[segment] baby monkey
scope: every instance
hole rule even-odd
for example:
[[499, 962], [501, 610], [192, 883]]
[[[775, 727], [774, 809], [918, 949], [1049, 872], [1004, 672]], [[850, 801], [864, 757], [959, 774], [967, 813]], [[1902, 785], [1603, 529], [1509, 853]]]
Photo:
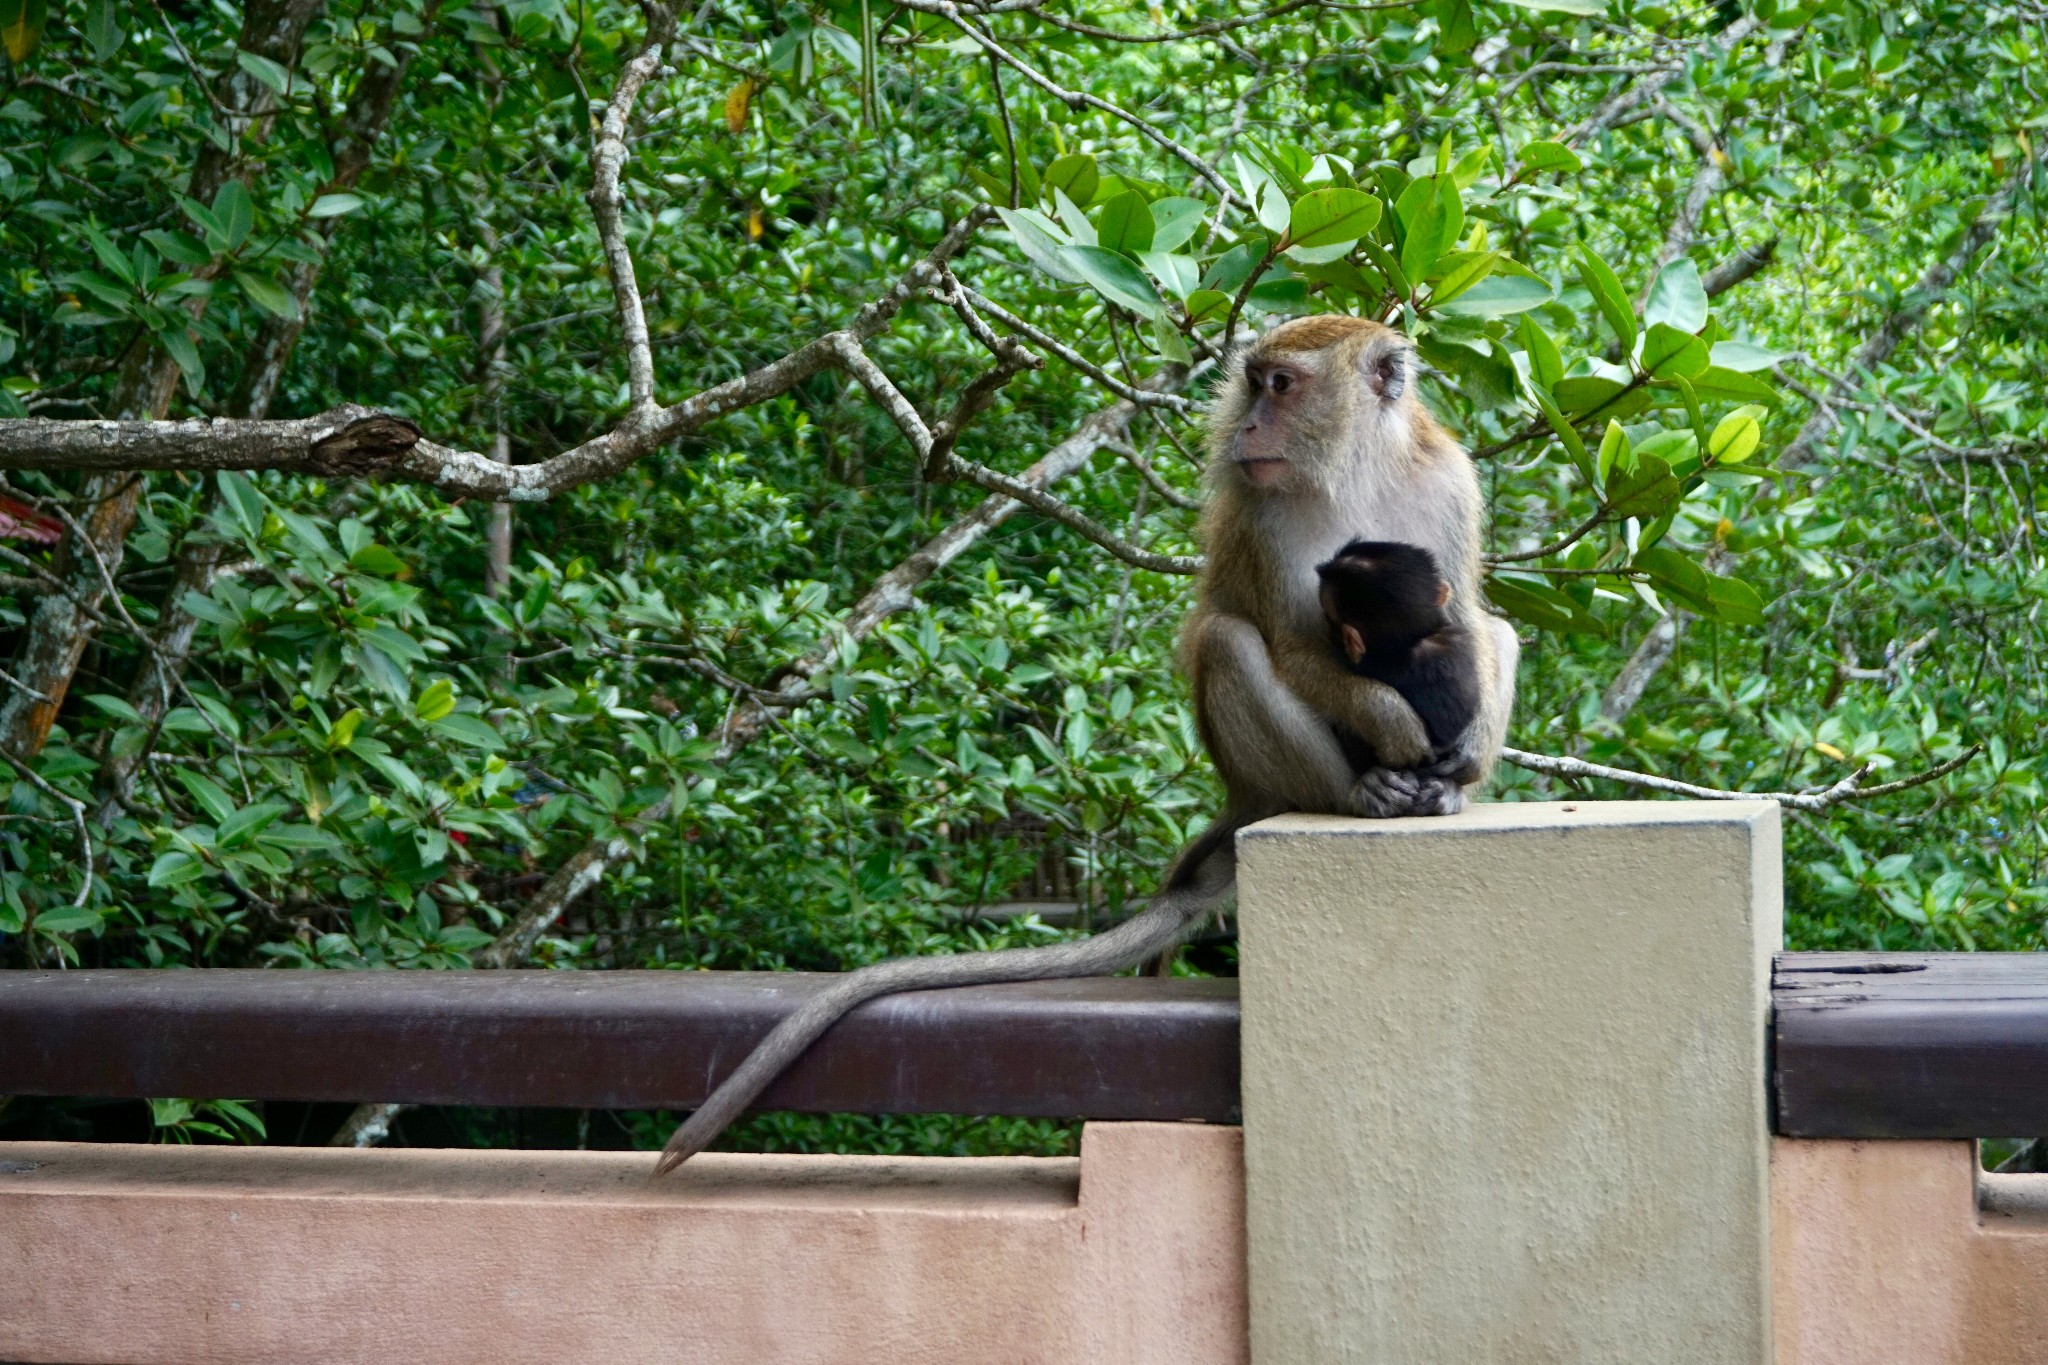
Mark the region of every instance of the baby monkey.
[[[1418, 715], [1440, 762], [1454, 757], [1458, 740], [1475, 717], [1479, 704], [1478, 660], [1469, 632], [1446, 611], [1453, 590], [1428, 550], [1409, 543], [1357, 540], [1318, 567], [1321, 606], [1330, 624], [1333, 643], [1357, 674], [1379, 680], [1396, 690]], [[1339, 738], [1356, 767], [1371, 762], [1360, 741], [1339, 727]]]

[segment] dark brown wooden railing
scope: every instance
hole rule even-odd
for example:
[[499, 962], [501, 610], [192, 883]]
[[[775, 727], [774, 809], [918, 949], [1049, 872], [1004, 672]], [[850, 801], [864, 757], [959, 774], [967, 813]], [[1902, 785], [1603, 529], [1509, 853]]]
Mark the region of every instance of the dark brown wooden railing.
[[[169, 1096], [594, 1108], [690, 1109], [790, 1009], [831, 978], [815, 974], [646, 971], [330, 972], [258, 970], [0, 972], [0, 1095]], [[850, 1015], [764, 1096], [763, 1107], [817, 1112], [932, 1113], [1236, 1122], [1238, 1099], [1237, 998], [1234, 980], [1110, 978], [915, 993], [871, 1002]]]
[[[785, 1012], [827, 979], [807, 973], [132, 971], [0, 972], [0, 1095], [167, 1096], [590, 1108], [691, 1108]], [[1237, 1121], [1238, 1011], [1235, 981], [1114, 978], [917, 993], [869, 1003], [843, 1022], [763, 1098], [763, 1107], [824, 1112], [989, 1114], [1072, 1118]], [[1789, 1136], [1873, 1138], [2015, 1137], [2048, 1134], [2048, 954], [1790, 954], [1775, 962], [1771, 1082], [1777, 1131]]]

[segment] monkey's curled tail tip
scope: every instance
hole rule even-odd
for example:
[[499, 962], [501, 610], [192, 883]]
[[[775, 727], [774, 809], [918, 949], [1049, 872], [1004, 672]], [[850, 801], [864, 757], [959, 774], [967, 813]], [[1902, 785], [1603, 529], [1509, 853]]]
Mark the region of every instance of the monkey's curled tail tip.
[[658, 1179], [671, 1173], [705, 1148], [716, 1134], [715, 1130], [709, 1137], [697, 1131], [698, 1126], [687, 1121], [672, 1136], [659, 1158], [653, 1172], [653, 1178]]

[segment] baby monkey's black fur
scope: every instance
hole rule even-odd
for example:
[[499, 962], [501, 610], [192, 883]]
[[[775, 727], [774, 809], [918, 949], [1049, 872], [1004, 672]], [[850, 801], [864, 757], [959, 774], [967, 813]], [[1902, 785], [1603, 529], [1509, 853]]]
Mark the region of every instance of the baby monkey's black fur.
[[[1333, 644], [1359, 675], [1374, 678], [1394, 688], [1416, 712], [1440, 758], [1448, 756], [1476, 714], [1479, 703], [1478, 659], [1469, 635], [1446, 610], [1452, 590], [1428, 550], [1405, 542], [1353, 541], [1319, 567], [1321, 605], [1330, 623]], [[1340, 732], [1348, 751], [1356, 740]]]

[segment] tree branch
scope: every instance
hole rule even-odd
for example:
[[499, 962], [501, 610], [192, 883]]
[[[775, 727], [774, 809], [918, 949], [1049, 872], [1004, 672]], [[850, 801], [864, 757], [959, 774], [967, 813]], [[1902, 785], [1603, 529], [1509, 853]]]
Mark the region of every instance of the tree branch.
[[0, 420], [0, 469], [276, 469], [334, 477], [379, 472], [432, 484], [446, 496], [529, 503], [614, 475], [657, 449], [730, 413], [776, 397], [823, 370], [840, 367], [860, 344], [883, 332], [909, 298], [939, 280], [939, 273], [992, 211], [982, 207], [961, 218], [932, 250], [843, 328], [830, 332], [767, 365], [666, 408], [650, 408], [629, 414], [618, 426], [562, 454], [532, 465], [503, 466], [487, 455], [445, 447], [424, 439], [409, 419], [349, 405], [315, 418], [294, 421], [68, 422], [37, 418]]
[[642, 48], [622, 69], [600, 125], [593, 150], [593, 181], [589, 198], [611, 280], [622, 335], [627, 351], [631, 408], [635, 416], [655, 406], [652, 349], [631, 253], [625, 239], [622, 215], [621, 171], [626, 152], [626, 137], [640, 90], [660, 67], [664, 46], [676, 26], [673, 14], [663, 4], [644, 5], [649, 30]]
[[1570, 758], [1530, 753], [1512, 748], [1502, 748], [1501, 758], [1524, 769], [1549, 776], [1571, 779], [1602, 779], [1666, 793], [1713, 800], [1769, 800], [1794, 811], [1819, 812], [1839, 804], [1867, 800], [1930, 783], [1962, 768], [1982, 751], [1982, 745], [1974, 745], [1961, 756], [1904, 779], [1871, 787], [1859, 786], [1872, 769], [1868, 763], [1831, 786], [1802, 792], [1754, 792], [1723, 790]]

